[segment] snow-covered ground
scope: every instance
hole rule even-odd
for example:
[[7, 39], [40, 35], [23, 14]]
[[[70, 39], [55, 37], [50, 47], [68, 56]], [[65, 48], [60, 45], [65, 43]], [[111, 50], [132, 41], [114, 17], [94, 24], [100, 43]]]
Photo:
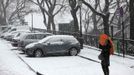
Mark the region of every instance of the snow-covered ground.
[[[35, 73], [31, 71], [25, 63], [20, 59], [18, 58], [20, 57], [27, 63], [31, 66], [31, 68], [38, 72], [43, 74], [44, 75], [103, 75], [103, 74], [100, 63], [99, 63], [89, 60], [79, 57], [80, 56], [83, 56], [96, 61], [100, 62], [97, 57], [100, 52], [96, 50], [86, 47], [84, 47], [79, 55], [79, 56], [50, 56], [40, 58], [36, 58], [28, 57], [24, 54], [21, 54], [21, 52], [17, 50], [13, 49], [9, 42], [0, 39], [0, 71], [0, 75], [35, 75]], [[110, 71], [110, 75], [130, 75], [134, 74], [134, 68], [132, 68], [134, 65], [134, 59], [125, 58], [114, 55], [112, 56], [111, 57], [111, 62]]]
[[18, 58], [11, 50], [11, 45], [7, 44], [9, 43], [5, 41], [0, 39], [0, 75], [35, 75], [35, 73], [29, 70], [29, 68], [19, 59]]

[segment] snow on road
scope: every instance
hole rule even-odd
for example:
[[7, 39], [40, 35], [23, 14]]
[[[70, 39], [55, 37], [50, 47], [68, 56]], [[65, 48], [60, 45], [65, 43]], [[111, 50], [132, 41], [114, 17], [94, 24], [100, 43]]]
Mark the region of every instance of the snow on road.
[[[3, 40], [0, 40], [0, 60], [0, 75], [34, 75], [34, 73], [30, 71], [28, 67], [17, 57], [17, 55], [19, 56], [29, 64], [34, 70], [39, 72], [43, 74], [44, 75], [103, 75], [103, 74], [100, 63], [98, 63], [82, 58], [78, 56], [48, 56], [40, 58], [36, 58], [28, 57], [24, 54], [21, 54], [21, 52], [16, 50], [10, 50], [14, 47], [11, 47], [10, 43], [7, 42]], [[133, 65], [134, 60], [120, 57], [113, 55], [115, 56], [111, 56], [111, 62], [110, 71], [110, 75], [129, 75], [134, 74], [134, 69], [129, 67], [134, 65], [134, 63]], [[99, 61], [97, 57], [100, 52], [92, 49], [86, 48], [84, 48], [79, 55], [87, 57], [97, 61]]]
[[[102, 72], [100, 64], [92, 62], [93, 61], [86, 60], [82, 58], [81, 58], [78, 56], [48, 56], [40, 58], [27, 57], [26, 55], [22, 54], [23, 55], [18, 55], [23, 59], [33, 68], [37, 71], [44, 75], [76, 75], [74, 74], [79, 75], [103, 75], [103, 72]], [[19, 54], [22, 52], [18, 51], [13, 51], [17, 54]], [[95, 72], [97, 71], [98, 73]]]

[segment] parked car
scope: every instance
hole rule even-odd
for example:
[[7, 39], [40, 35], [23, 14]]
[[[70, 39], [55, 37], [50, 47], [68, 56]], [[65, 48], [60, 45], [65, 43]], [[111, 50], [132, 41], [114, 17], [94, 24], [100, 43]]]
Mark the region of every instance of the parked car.
[[12, 28], [7, 26], [3, 26], [1, 27], [0, 25], [0, 38], [4, 38], [3, 37], [2, 35], [6, 32]]
[[5, 39], [9, 41], [12, 41], [13, 38], [20, 35], [21, 33], [25, 33], [30, 31], [13, 31], [4, 36]]
[[21, 34], [28, 33], [30, 33], [30, 31], [16, 31], [16, 33], [10, 36], [13, 36], [11, 37], [11, 41], [13, 41], [14, 38], [21, 36]]
[[4, 31], [0, 36], [1, 38], [5, 38], [6, 35], [14, 31], [16, 31], [16, 29], [14, 28], [9, 28], [9, 30]]
[[72, 56], [73, 56], [77, 55], [80, 51], [80, 44], [77, 39], [72, 36], [68, 35], [52, 35], [54, 36], [49, 36], [39, 41], [40, 42], [32, 43], [30, 44], [25, 47], [25, 52], [28, 56], [32, 56], [39, 57], [49, 54], [56, 54], [60, 53], [61, 55], [61, 53], [68, 54]]
[[19, 45], [16, 45], [20, 48], [19, 49], [23, 51], [26, 45], [30, 43], [36, 42], [46, 37], [47, 36], [53, 35], [50, 33], [25, 33], [23, 34], [19, 37], [16, 39], [16, 43]]

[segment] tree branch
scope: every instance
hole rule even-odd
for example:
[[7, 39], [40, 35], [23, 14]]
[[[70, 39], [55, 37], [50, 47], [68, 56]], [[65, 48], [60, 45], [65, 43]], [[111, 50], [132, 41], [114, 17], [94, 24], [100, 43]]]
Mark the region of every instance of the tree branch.
[[58, 14], [64, 7], [63, 4], [58, 11], [57, 9], [57, 11], [58, 12], [54, 13], [54, 16]]
[[106, 15], [103, 15], [103, 14], [96, 11], [91, 5], [86, 2], [84, 1], [86, 0], [82, 0], [82, 1], [85, 5], [91, 9], [91, 11], [97, 15], [98, 15], [102, 17]]

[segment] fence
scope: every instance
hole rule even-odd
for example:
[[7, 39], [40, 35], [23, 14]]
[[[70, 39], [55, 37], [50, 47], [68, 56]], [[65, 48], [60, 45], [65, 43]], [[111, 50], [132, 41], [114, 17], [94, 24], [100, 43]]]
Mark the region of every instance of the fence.
[[123, 39], [121, 38], [113, 38], [114, 44], [115, 44], [115, 48], [116, 52], [120, 54], [121, 53], [122, 55], [123, 51], [125, 55], [129, 55], [134, 56], [134, 45], [130, 44], [134, 42], [134, 40], [126, 39], [124, 39], [124, 51], [123, 48]]

